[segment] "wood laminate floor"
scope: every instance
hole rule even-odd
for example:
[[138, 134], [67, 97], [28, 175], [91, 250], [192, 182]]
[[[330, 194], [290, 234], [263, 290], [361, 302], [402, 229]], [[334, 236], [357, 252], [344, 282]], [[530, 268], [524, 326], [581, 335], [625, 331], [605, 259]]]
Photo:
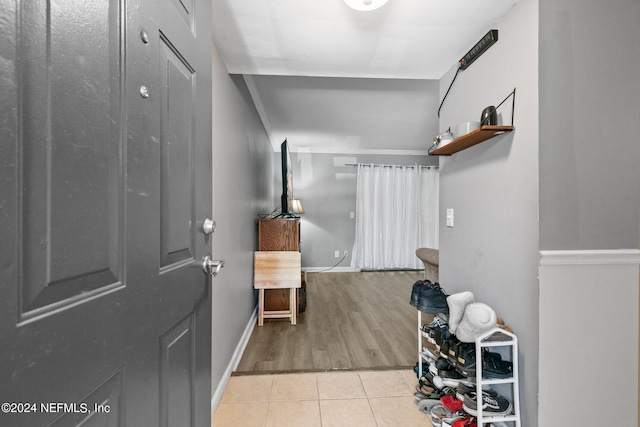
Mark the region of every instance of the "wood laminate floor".
[[314, 371], [380, 369], [412, 369], [417, 359], [417, 311], [409, 303], [413, 283], [423, 277], [423, 271], [394, 271], [390, 272], [328, 272], [307, 274], [307, 303], [305, 312], [300, 314], [296, 326], [292, 326], [288, 320], [270, 319], [261, 327], [255, 327], [235, 374], [276, 373]]

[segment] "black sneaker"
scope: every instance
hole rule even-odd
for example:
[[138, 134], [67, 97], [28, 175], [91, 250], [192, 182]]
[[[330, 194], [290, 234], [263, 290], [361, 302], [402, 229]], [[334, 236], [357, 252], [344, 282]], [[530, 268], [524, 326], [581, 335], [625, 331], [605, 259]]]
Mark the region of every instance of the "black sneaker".
[[448, 305], [446, 299], [447, 295], [437, 282], [429, 286], [423, 286], [420, 292], [418, 304], [417, 308], [422, 312], [434, 314], [441, 313], [448, 314]]
[[444, 339], [440, 347], [440, 351], [441, 357], [447, 359], [450, 363], [454, 364], [456, 360], [457, 355], [456, 354], [456, 348], [459, 342], [454, 335], [450, 335], [448, 339]]
[[[476, 393], [476, 385], [472, 383], [468, 383], [460, 382], [456, 389], [456, 398], [462, 401], [464, 401], [465, 396], [473, 393], [474, 397]], [[482, 391], [490, 396], [494, 397], [498, 395], [496, 391], [491, 389], [487, 389]]]
[[500, 379], [507, 378], [511, 378], [513, 375], [513, 367], [512, 362], [503, 360], [502, 359], [499, 353], [487, 352], [482, 355], [482, 362], [483, 376], [486, 378]]
[[475, 343], [462, 343], [462, 342], [457, 345], [456, 352], [456, 360], [455, 365], [457, 369], [465, 375], [470, 377], [475, 376], [476, 366]]
[[428, 280], [419, 280], [414, 283], [412, 287], [412, 291], [410, 301], [410, 305], [416, 308], [418, 308], [419, 303], [420, 293], [423, 287], [425, 287], [428, 283], [428, 285], [432, 285], [430, 281]]
[[[439, 369], [438, 372], [438, 376], [443, 386], [447, 386], [455, 388], [458, 387], [461, 381], [466, 381], [467, 377], [463, 375], [453, 368], [447, 370]], [[436, 381], [435, 376], [434, 378], [434, 384]]]
[[452, 367], [448, 360], [441, 357], [437, 359], [435, 363], [435, 367], [439, 370], [450, 370], [453, 368]]
[[[481, 402], [483, 413], [490, 416], [503, 416], [508, 415], [512, 412], [513, 406], [511, 402], [505, 398], [499, 395], [493, 396], [483, 390], [481, 398]], [[473, 416], [477, 416], [478, 412], [478, 404], [476, 401], [476, 392], [472, 392], [464, 396], [463, 405], [463, 410]]]

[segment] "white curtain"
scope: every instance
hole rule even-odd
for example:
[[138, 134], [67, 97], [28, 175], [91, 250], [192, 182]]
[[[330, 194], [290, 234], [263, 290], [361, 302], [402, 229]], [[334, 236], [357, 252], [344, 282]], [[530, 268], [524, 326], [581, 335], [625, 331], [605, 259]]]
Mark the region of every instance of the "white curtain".
[[415, 249], [422, 247], [438, 248], [438, 221], [439, 175], [438, 169], [434, 167], [358, 164], [357, 179], [356, 228], [355, 238], [352, 254], [351, 267], [365, 269], [392, 269], [405, 268], [418, 269], [423, 268], [423, 263], [415, 256]]

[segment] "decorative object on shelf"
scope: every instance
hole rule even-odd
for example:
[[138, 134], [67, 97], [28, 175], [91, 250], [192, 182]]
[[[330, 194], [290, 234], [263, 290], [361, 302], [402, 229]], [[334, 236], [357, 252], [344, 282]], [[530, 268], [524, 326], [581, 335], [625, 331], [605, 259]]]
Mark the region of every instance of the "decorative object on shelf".
[[495, 126], [498, 124], [497, 109], [495, 106], [488, 106], [482, 111], [481, 115], [480, 124], [485, 125]]
[[434, 141], [436, 145], [443, 146], [453, 141], [455, 138], [453, 134], [449, 128], [448, 130], [443, 133], [439, 134], [435, 139], [434, 137]]
[[351, 8], [358, 11], [371, 11], [379, 8], [386, 4], [388, 0], [344, 0], [345, 4], [346, 4]]
[[454, 135], [456, 139], [458, 139], [465, 135], [466, 135], [475, 130], [480, 128], [480, 122], [476, 121], [470, 121], [458, 124], [454, 127]]
[[433, 139], [433, 143], [432, 147], [442, 147], [455, 140], [455, 138], [453, 134], [450, 129], [449, 127], [446, 131], [438, 135]]

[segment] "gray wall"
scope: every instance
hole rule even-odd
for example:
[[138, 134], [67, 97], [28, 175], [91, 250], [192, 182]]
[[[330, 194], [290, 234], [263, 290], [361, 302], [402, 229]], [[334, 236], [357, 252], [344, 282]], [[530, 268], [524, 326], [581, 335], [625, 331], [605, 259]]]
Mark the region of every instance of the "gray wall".
[[212, 384], [214, 391], [224, 374], [254, 310], [256, 304], [253, 287], [253, 252], [257, 247], [257, 232], [256, 221], [258, 213], [270, 209], [274, 188], [271, 184], [274, 174], [273, 151], [242, 77], [229, 75], [214, 44], [213, 59], [213, 206], [212, 217], [218, 226], [212, 237], [213, 247], [212, 254], [214, 259], [224, 259], [226, 263], [220, 274], [212, 282], [213, 313], [212, 346]]
[[[302, 266], [308, 270], [331, 268], [340, 261], [345, 251], [349, 254], [334, 270], [349, 268], [355, 233], [355, 219], [350, 219], [350, 212], [355, 212], [356, 204], [356, 182], [357, 168], [352, 166], [343, 166], [347, 163], [376, 163], [406, 165], [438, 165], [438, 157], [411, 155], [390, 155], [360, 154], [356, 155], [340, 154], [294, 153], [292, 155], [294, 183], [294, 196], [302, 201], [305, 212], [301, 217], [301, 242]], [[278, 167], [276, 181], [281, 184], [281, 178]], [[335, 259], [334, 254], [336, 250], [340, 250], [340, 257]], [[278, 165], [280, 164], [280, 156], [278, 152], [275, 157]], [[425, 136], [425, 141], [429, 141], [432, 136]], [[278, 183], [277, 188], [281, 188]]]
[[579, 0], [540, 0], [540, 249], [601, 249], [638, 248], [640, 213], [640, 80], [637, 73], [640, 68], [640, 3], [636, 0], [623, 0], [612, 2], [586, 2]]
[[[605, 251], [638, 248], [640, 229], [640, 142], [640, 79], [640, 3], [636, 0], [623, 0], [612, 2], [586, 2], [579, 0], [540, 0], [539, 60], [540, 84], [540, 136], [539, 159], [540, 194], [540, 249], [548, 251], [542, 253], [540, 272], [540, 425], [584, 424], [570, 414], [587, 407], [583, 420], [599, 425], [611, 424], [604, 417], [598, 420], [599, 408], [607, 407], [624, 416], [615, 425], [626, 426], [638, 425], [638, 266], [616, 259], [616, 252], [633, 253], [629, 251]], [[600, 379], [591, 376], [580, 385], [580, 372], [598, 371], [602, 360], [606, 360], [610, 354], [593, 352], [589, 336], [607, 336], [606, 342], [617, 342], [616, 361]], [[618, 389], [611, 401], [580, 399], [558, 402], [557, 390], [569, 387], [585, 389], [596, 382], [603, 389]], [[571, 372], [558, 374], [557, 355], [568, 351], [590, 355], [573, 362]], [[600, 334], [596, 331], [600, 322], [592, 316], [604, 308], [614, 315]], [[563, 264], [546, 262], [546, 258], [567, 254], [577, 259]], [[569, 339], [557, 336], [558, 329], [571, 331]]]
[[[499, 41], [467, 69], [460, 72], [442, 109], [440, 124], [441, 129], [466, 121], [479, 120], [482, 109], [489, 105], [496, 105], [517, 86], [517, 96], [515, 107], [515, 132], [495, 138], [441, 160], [440, 173], [440, 218], [445, 218], [446, 208], [454, 208], [454, 228], [446, 227], [445, 221], [440, 221], [440, 282], [449, 294], [468, 290], [473, 291], [476, 300], [490, 305], [512, 328], [519, 338], [522, 426], [537, 426], [538, 358], [538, 178], [538, 2], [534, 0], [520, 0], [493, 28], [499, 29]], [[509, 99], [499, 110], [504, 124], [511, 124], [511, 103]], [[441, 81], [441, 95], [446, 91], [455, 72], [454, 67]]]

